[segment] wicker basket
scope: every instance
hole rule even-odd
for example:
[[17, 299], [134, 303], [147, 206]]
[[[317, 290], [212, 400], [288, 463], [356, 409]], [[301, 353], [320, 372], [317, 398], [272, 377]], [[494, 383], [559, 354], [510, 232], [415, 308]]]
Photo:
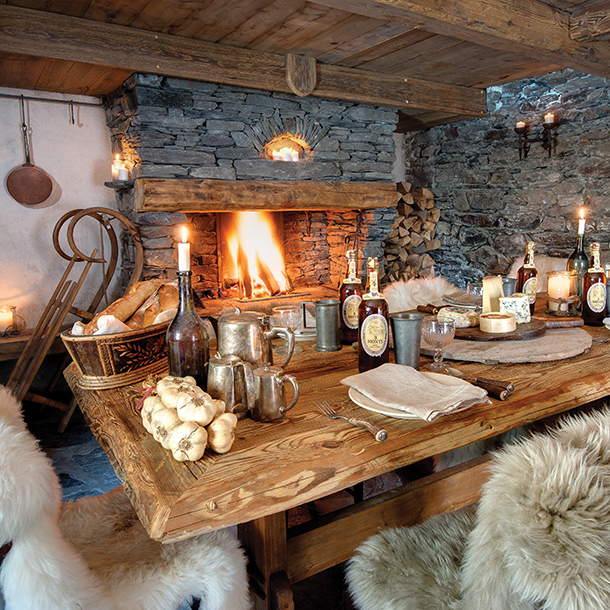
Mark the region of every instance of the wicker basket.
[[166, 338], [166, 332], [169, 326], [169, 322], [137, 330], [107, 335], [87, 336], [75, 336], [68, 331], [62, 332], [61, 337], [69, 353], [83, 375], [77, 384], [86, 389], [104, 389], [120, 387], [141, 381], [149, 375], [162, 373], [168, 369]]

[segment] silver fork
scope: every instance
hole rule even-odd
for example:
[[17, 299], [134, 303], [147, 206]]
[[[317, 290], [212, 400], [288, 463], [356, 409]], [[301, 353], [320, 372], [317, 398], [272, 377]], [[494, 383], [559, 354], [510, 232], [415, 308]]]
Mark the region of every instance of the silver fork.
[[366, 419], [354, 418], [347, 417], [340, 414], [331, 407], [327, 401], [323, 401], [317, 404], [318, 409], [326, 416], [332, 419], [336, 419], [340, 418], [345, 420], [355, 426], [365, 428], [374, 436], [376, 441], [384, 441], [387, 437], [387, 431], [380, 426]]

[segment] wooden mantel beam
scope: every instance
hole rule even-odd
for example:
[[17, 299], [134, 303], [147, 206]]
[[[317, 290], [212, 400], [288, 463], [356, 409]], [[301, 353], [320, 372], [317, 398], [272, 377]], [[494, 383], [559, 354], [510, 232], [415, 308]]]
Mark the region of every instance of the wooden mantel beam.
[[467, 40], [480, 45], [535, 58], [555, 64], [559, 67], [566, 67], [610, 78], [610, 49], [608, 45], [585, 44], [570, 38], [570, 21], [568, 13], [557, 10], [534, 0], [486, 0], [482, 2], [475, 0], [315, 0], [315, 3], [379, 19], [416, 27], [439, 34]]
[[[286, 80], [285, 59], [280, 55], [244, 49], [74, 17], [0, 4], [0, 51], [114, 67], [132, 71], [288, 93], [292, 92]], [[316, 85], [312, 93], [315, 97], [399, 108], [410, 107], [436, 110], [453, 114], [477, 117], [486, 115], [486, 96], [483, 90], [436, 83], [420, 79], [403, 78], [375, 72], [318, 64]]]

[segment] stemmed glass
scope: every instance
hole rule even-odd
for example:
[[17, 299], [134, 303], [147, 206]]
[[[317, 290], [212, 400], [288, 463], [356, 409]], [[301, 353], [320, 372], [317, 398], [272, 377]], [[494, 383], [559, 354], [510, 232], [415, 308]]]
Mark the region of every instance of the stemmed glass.
[[423, 322], [422, 332], [424, 339], [429, 345], [435, 349], [434, 358], [434, 362], [425, 366], [426, 369], [436, 372], [442, 372], [446, 371], [446, 366], [443, 361], [442, 348], [450, 344], [454, 337], [455, 333], [455, 324], [454, 320], [440, 320], [437, 316], [426, 317]]
[[[273, 308], [272, 323], [275, 326], [287, 327], [294, 332], [301, 324], [302, 308], [298, 306], [287, 305], [289, 306], [278, 306]], [[286, 354], [286, 349], [284, 346], [274, 347], [278, 354]], [[292, 354], [300, 353], [302, 348], [295, 347]]]

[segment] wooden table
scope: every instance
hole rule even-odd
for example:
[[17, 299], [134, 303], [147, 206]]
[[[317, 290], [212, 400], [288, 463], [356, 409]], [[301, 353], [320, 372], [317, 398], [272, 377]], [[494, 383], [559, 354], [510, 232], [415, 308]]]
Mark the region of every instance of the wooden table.
[[[139, 384], [112, 390], [86, 392], [77, 387], [78, 371], [72, 364], [65, 373], [91, 429], [111, 460], [151, 538], [167, 542], [238, 524], [240, 536], [250, 555], [253, 580], [260, 584], [258, 607], [293, 608], [290, 585], [347, 559], [360, 542], [383, 527], [418, 523], [433, 514], [457, 509], [477, 501], [481, 484], [486, 478], [485, 457], [423, 479], [349, 507], [291, 532], [286, 529], [286, 510], [439, 453], [486, 438], [602, 398], [610, 394], [610, 361], [608, 344], [594, 343], [588, 352], [565, 360], [523, 365], [452, 363], [466, 373], [513, 381], [516, 389], [508, 401], [476, 406], [432, 422], [392, 419], [362, 410], [349, 401], [346, 388], [338, 381], [357, 370], [356, 352], [349, 346], [338, 352], [315, 352], [313, 343], [298, 342], [304, 351], [294, 356], [286, 371], [297, 376], [302, 393], [297, 405], [278, 423], [263, 424], [247, 419], [238, 423], [236, 442], [230, 452], [221, 456], [208, 453], [197, 463], [178, 463], [144, 430], [136, 406], [141, 397]], [[388, 431], [388, 440], [376, 443], [368, 432], [337, 420], [325, 419], [314, 406], [322, 399], [382, 424]], [[594, 336], [604, 337], [609, 334], [604, 327], [587, 329]]]

